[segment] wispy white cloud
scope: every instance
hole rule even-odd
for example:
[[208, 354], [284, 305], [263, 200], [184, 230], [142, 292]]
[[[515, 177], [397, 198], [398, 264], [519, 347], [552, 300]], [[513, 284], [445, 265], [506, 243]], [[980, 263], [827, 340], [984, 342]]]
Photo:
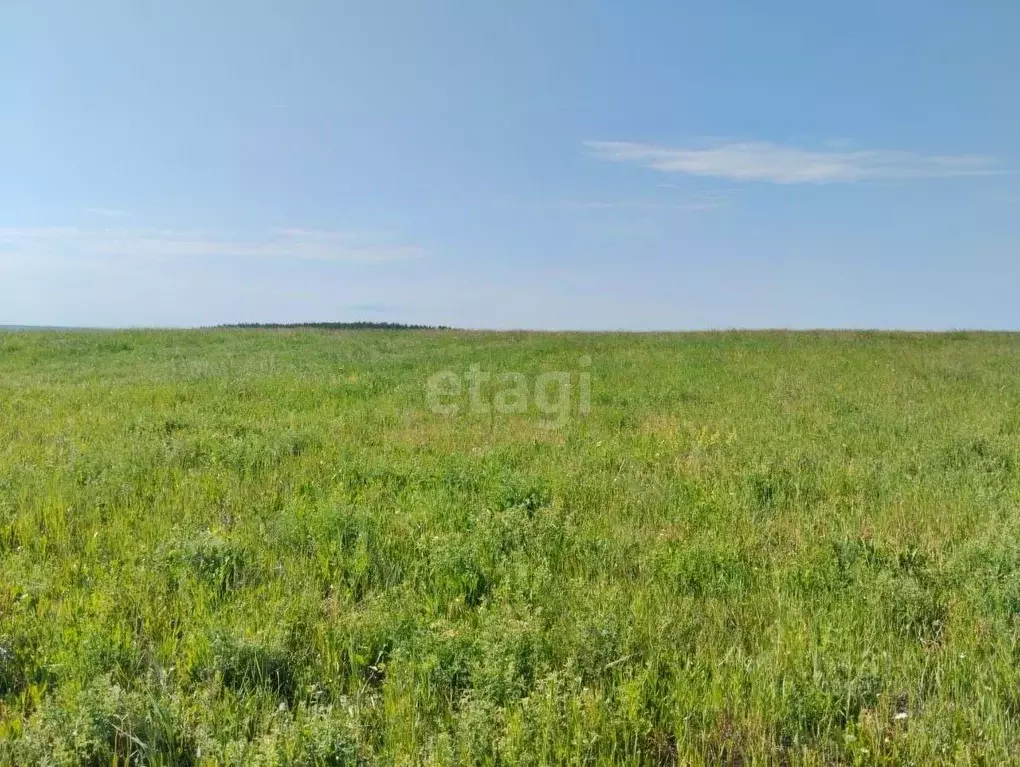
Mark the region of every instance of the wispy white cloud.
[[218, 236], [201, 232], [185, 232], [173, 230], [112, 228], [46, 227], [42, 228], [0, 228], [0, 253], [23, 256], [99, 256], [147, 259], [164, 258], [232, 257], [309, 260], [360, 263], [398, 262], [422, 258], [426, 253], [421, 248], [393, 243], [354, 233], [297, 229], [280, 229], [245, 238]]
[[977, 155], [923, 155], [907, 151], [831, 149], [813, 150], [760, 141], [721, 142], [699, 147], [676, 148], [644, 143], [611, 141], [588, 141], [585, 146], [599, 159], [640, 165], [663, 172], [722, 178], [742, 182], [755, 181], [779, 184], [807, 184], [846, 183], [870, 180], [969, 176], [1002, 173], [1002, 169], [993, 158]]

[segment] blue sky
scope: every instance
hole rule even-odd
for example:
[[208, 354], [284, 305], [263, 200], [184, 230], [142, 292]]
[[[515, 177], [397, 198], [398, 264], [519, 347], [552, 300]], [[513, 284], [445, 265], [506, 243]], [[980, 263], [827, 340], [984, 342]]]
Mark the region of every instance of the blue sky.
[[0, 323], [107, 326], [196, 325], [248, 321], [407, 321], [478, 327], [670, 329], [748, 327], [1020, 328], [1020, 57], [1020, 5], [1015, 2], [699, 3], [659, 2], [274, 2], [5, 0], [0, 12]]

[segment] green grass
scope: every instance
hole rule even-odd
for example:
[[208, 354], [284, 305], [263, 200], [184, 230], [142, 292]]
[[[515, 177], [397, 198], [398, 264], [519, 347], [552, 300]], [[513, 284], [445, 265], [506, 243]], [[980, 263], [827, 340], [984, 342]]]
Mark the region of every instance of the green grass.
[[[0, 334], [0, 763], [92, 764], [999, 764], [1020, 759], [1020, 338], [1005, 334], [738, 333], [671, 335], [612, 335], [217, 330]], [[540, 413], [434, 415], [426, 405], [425, 382], [437, 370], [576, 371], [582, 355], [592, 359], [591, 411], [546, 429]]]

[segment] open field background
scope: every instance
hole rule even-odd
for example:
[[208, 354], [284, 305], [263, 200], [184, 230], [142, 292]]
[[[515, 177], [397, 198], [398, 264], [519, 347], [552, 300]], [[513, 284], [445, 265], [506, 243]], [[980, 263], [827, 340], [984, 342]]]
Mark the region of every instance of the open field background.
[[[1020, 760], [1020, 338], [1005, 334], [749, 333], [658, 335], [221, 330], [0, 333], [0, 762], [16, 764], [531, 764], [584, 763], [997, 764]], [[592, 411], [550, 431], [537, 414], [436, 416], [425, 405], [425, 380], [437, 370], [576, 371], [584, 354], [592, 358]]]

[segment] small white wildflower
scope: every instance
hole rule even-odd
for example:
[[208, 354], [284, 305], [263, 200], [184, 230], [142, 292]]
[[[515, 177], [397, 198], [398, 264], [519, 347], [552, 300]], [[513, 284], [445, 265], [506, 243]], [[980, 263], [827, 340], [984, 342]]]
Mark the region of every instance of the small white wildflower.
[[909, 714], [906, 712], [901, 712], [896, 714], [893, 718], [895, 720], [904, 720], [908, 718]]

